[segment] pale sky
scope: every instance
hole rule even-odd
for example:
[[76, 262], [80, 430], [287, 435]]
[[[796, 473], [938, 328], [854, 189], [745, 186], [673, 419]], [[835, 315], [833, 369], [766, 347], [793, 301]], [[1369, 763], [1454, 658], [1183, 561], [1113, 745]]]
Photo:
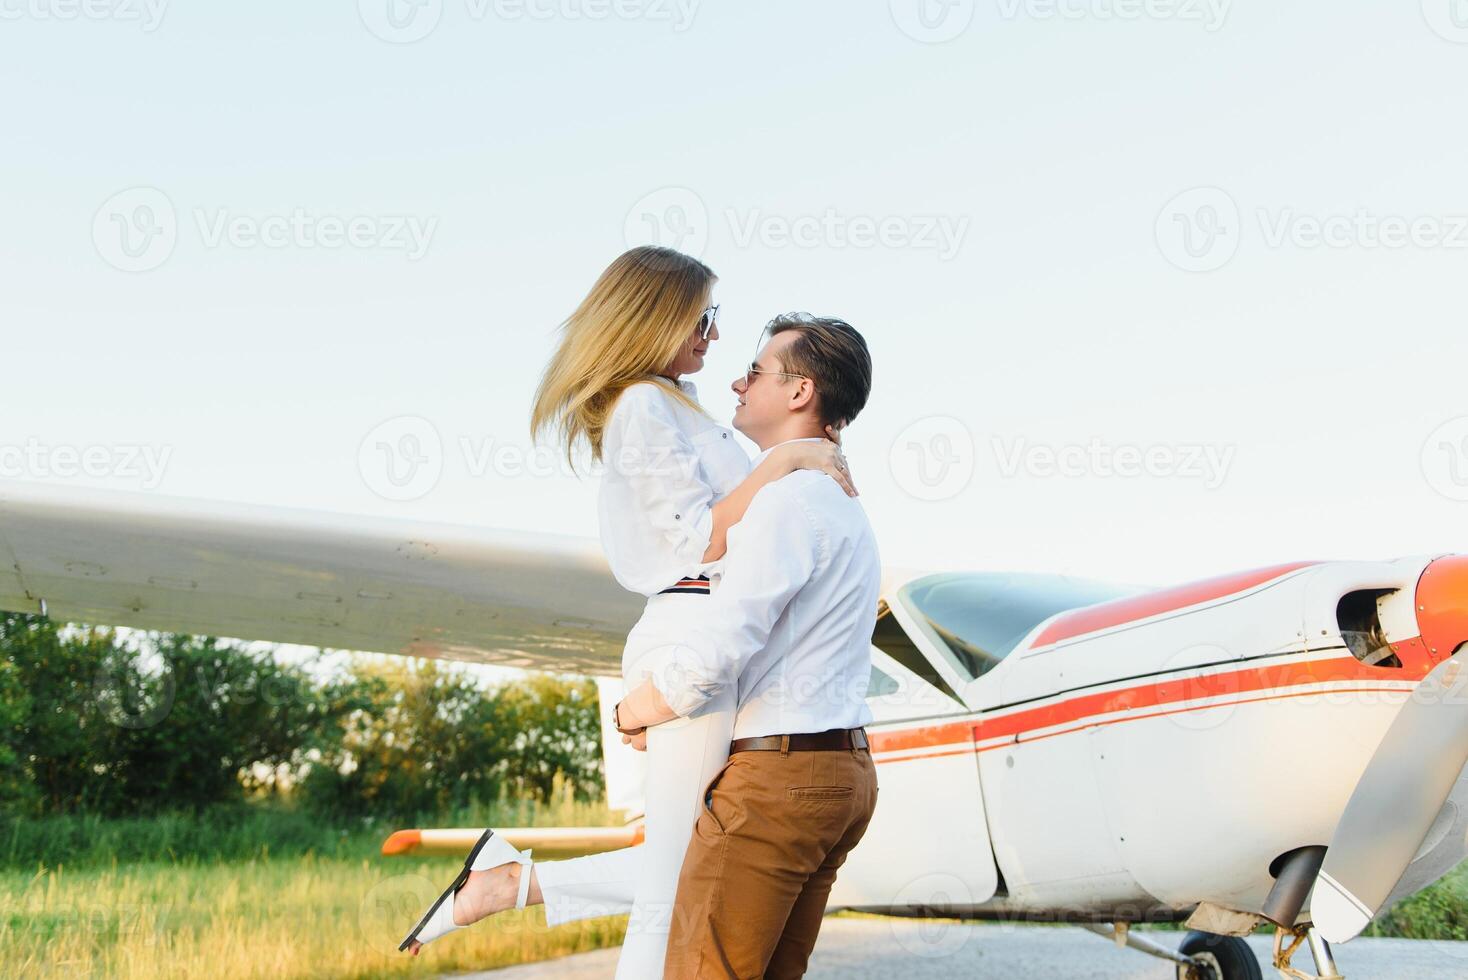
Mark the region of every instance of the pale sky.
[[[889, 565], [1060, 572], [1130, 582], [1166, 583], [1286, 560], [1468, 551], [1468, 344], [1463, 297], [1468, 261], [1467, 9], [1453, 1], [1079, 0], [805, 0], [464, 0], [206, 3], [195, 0], [0, 0], [0, 358], [0, 477], [594, 536], [595, 481], [525, 470], [494, 450], [528, 451], [528, 402], [558, 325], [610, 259], [630, 245], [654, 240], [697, 252], [718, 271], [723, 336], [696, 381], [713, 416], [728, 421], [729, 387], [770, 315], [796, 309], [845, 317], [869, 338], [877, 371], [871, 406], [848, 432], [847, 451]], [[380, 443], [426, 459], [414, 481], [393, 485]]]

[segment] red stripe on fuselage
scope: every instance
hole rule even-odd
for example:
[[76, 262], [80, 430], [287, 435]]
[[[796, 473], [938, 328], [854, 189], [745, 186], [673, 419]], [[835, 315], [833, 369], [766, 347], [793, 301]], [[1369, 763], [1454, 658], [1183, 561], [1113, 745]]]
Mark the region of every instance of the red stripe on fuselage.
[[1044, 629], [1031, 646], [1032, 649], [1050, 645], [1064, 640], [1145, 619], [1240, 593], [1315, 563], [1311, 562], [1298, 562], [1249, 571], [1191, 583], [1172, 588], [1102, 603], [1063, 614]]
[[[1023, 743], [1028, 733], [1119, 712], [1152, 707], [1174, 706], [1174, 710], [1152, 712], [1120, 719], [1090, 721], [1065, 731], [1192, 710], [1202, 710], [1214, 705], [1185, 706], [1190, 702], [1273, 689], [1349, 681], [1419, 681], [1425, 672], [1408, 668], [1370, 667], [1348, 656], [1308, 661], [1292, 661], [1209, 675], [1193, 675], [1075, 697], [1029, 709], [1019, 709], [988, 717], [981, 715], [910, 729], [868, 733], [874, 755], [970, 744], [1002, 737]], [[1311, 692], [1289, 692], [1246, 701], [1298, 696]], [[903, 758], [925, 758], [954, 753], [931, 753]], [[1029, 737], [1040, 738], [1066, 732], [1053, 732]], [[1248, 703], [1242, 699], [1232, 703]]]

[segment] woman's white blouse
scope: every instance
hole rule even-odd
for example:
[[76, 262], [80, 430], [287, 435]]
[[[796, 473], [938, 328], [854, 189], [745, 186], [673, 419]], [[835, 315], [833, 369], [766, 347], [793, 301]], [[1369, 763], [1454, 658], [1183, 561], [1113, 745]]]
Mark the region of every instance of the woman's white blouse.
[[[603, 477], [599, 497], [600, 537], [613, 574], [623, 587], [650, 597], [686, 577], [707, 574], [715, 564], [702, 561], [711, 539], [712, 505], [741, 483], [751, 471], [750, 459], [729, 429], [683, 404], [669, 389], [670, 382], [652, 381], [633, 384], [619, 397], [603, 434]], [[691, 382], [678, 382], [683, 391], [696, 400], [697, 390]]]

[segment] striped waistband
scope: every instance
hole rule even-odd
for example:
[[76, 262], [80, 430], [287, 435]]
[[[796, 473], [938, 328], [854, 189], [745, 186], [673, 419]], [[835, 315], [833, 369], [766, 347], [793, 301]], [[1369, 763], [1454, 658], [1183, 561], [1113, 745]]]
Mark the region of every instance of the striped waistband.
[[685, 578], [668, 588], [663, 590], [658, 594], [696, 594], [707, 595], [711, 593], [711, 586], [709, 577], [705, 575], [694, 578]]

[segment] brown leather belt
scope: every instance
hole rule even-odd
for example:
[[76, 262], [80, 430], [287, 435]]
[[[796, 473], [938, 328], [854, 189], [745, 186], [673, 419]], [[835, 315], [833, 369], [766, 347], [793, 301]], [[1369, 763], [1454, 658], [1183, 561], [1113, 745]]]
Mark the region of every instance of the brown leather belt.
[[781, 735], [736, 739], [731, 742], [730, 754], [746, 751], [829, 751], [868, 748], [868, 740], [863, 728], [849, 729], [835, 729], [817, 733]]

